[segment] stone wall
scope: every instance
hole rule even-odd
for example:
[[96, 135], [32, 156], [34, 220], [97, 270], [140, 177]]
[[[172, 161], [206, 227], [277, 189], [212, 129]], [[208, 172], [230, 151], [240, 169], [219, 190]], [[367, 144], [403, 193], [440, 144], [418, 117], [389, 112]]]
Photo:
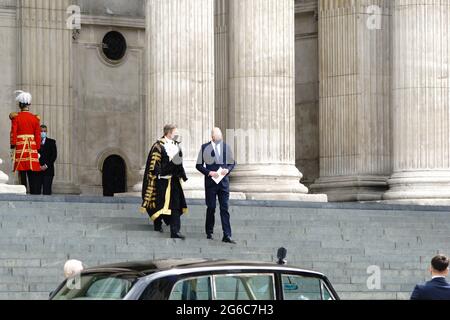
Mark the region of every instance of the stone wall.
[[[75, 72], [74, 77], [74, 89], [76, 128], [74, 136], [77, 142], [78, 150], [73, 156], [76, 163], [77, 181], [83, 193], [94, 194], [102, 194], [102, 176], [101, 171], [104, 161], [109, 155], [120, 155], [125, 161], [127, 169], [127, 184], [129, 188], [138, 182], [140, 169], [144, 161], [147, 151], [145, 115], [146, 92], [145, 87], [145, 71], [146, 67], [145, 56], [145, 28], [142, 19], [105, 17], [101, 18], [90, 15], [83, 15], [81, 30], [73, 44], [74, 55], [73, 62]], [[102, 53], [102, 41], [107, 32], [118, 31], [125, 37], [128, 47], [124, 58], [116, 64], [110, 63]]]

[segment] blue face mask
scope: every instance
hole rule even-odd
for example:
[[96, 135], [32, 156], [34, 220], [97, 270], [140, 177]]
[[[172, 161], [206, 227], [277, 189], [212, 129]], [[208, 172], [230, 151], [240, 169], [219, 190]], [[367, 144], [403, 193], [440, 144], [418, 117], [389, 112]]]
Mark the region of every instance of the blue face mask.
[[46, 139], [47, 137], [47, 133], [45, 132], [41, 132], [41, 139]]

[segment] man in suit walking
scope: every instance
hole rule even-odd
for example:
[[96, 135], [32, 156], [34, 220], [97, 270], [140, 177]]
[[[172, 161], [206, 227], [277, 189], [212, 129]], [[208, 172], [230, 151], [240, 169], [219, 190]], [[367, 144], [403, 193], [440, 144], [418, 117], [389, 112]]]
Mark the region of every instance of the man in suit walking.
[[39, 193], [43, 192], [44, 195], [52, 195], [52, 186], [55, 173], [54, 163], [56, 162], [57, 156], [57, 150], [56, 141], [47, 137], [48, 129], [46, 125], [41, 125], [41, 138], [40, 157], [39, 159], [41, 171], [39, 174]]
[[[205, 177], [205, 189], [207, 210], [205, 228], [207, 239], [213, 239], [215, 221], [216, 199], [218, 198], [220, 207], [220, 211], [223, 233], [222, 242], [236, 244], [232, 237], [232, 233], [230, 221], [229, 206], [229, 176], [236, 165], [233, 156], [231, 148], [223, 142], [223, 135], [219, 128], [212, 129], [212, 141], [203, 145], [200, 151], [197, 162], [196, 169], [202, 173]], [[223, 179], [217, 184], [214, 179]]]
[[411, 296], [411, 300], [450, 300], [450, 285], [446, 279], [449, 273], [449, 260], [447, 256], [441, 255], [437, 255], [432, 259], [430, 269], [429, 268], [432, 278], [432, 280], [422, 285], [416, 285], [416, 286]]

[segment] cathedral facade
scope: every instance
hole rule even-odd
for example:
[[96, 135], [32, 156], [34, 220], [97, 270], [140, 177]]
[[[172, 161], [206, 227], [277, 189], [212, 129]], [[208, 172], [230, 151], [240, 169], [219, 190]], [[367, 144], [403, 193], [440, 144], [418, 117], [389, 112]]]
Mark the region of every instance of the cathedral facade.
[[449, 75], [450, 3], [426, 0], [104, 0], [0, 0], [0, 115], [1, 121], [0, 158], [9, 159], [9, 112], [16, 111], [13, 90], [22, 89], [33, 93], [32, 110], [40, 115], [59, 147], [54, 192], [70, 194], [98, 194], [138, 192], [142, 181], [142, 167], [152, 142], [159, 138], [165, 123], [177, 123], [182, 133], [188, 176], [192, 177], [186, 187], [190, 197], [202, 197], [202, 182], [194, 167], [201, 144], [208, 141], [211, 127], [220, 126], [234, 147], [238, 166], [232, 177], [232, 190], [236, 198], [263, 200], [343, 201], [400, 200], [440, 201], [450, 198], [450, 88]]

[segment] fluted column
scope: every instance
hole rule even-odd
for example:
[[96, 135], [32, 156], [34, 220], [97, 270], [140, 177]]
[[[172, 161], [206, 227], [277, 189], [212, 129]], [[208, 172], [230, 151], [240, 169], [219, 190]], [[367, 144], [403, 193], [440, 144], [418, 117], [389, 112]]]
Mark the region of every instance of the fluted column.
[[436, 201], [450, 198], [450, 72], [449, 68], [450, 52], [450, 2], [429, 0], [395, 0], [393, 19], [394, 23], [393, 44], [393, 83], [392, 87], [393, 107], [393, 174], [389, 182], [390, 189], [383, 197], [389, 200], [427, 200]]
[[210, 139], [210, 132], [214, 124], [215, 91], [214, 78], [214, 0], [147, 0], [148, 92], [148, 130], [150, 143], [161, 137], [164, 124], [171, 123], [177, 124], [183, 139], [182, 145], [187, 173], [189, 180], [184, 187], [187, 197], [194, 198], [204, 198], [204, 188], [203, 177], [195, 169], [198, 152], [201, 145]]
[[302, 176], [295, 166], [295, 63], [294, 0], [229, 0], [229, 91], [230, 125], [234, 130], [235, 140], [227, 133], [227, 141], [235, 146], [238, 165], [232, 178], [231, 191], [244, 192], [248, 199], [258, 199], [327, 201], [325, 195], [310, 196], [306, 187], [299, 182]]
[[44, 0], [18, 0], [18, 15], [19, 49], [20, 55], [18, 69], [18, 88], [29, 91], [33, 96], [32, 111], [40, 114], [42, 123], [48, 124], [50, 137], [57, 139], [58, 149], [58, 159], [56, 165], [56, 172], [54, 188], [54, 193], [80, 193], [79, 188], [75, 185], [73, 160], [76, 153], [73, 141], [74, 137], [73, 130], [72, 72], [71, 67], [72, 30], [67, 27], [66, 20], [68, 16], [66, 12], [71, 3], [71, 0], [60, 0], [56, 1]]
[[331, 201], [380, 200], [387, 188], [387, 180], [391, 172], [390, 147], [390, 0], [343, 0], [339, 1], [319, 0], [319, 4], [320, 100], [320, 177], [311, 188], [315, 192], [325, 192]]
[[214, 0], [215, 4], [215, 124], [223, 129], [229, 129], [228, 104], [228, 81], [229, 77], [228, 72], [228, 0]]

